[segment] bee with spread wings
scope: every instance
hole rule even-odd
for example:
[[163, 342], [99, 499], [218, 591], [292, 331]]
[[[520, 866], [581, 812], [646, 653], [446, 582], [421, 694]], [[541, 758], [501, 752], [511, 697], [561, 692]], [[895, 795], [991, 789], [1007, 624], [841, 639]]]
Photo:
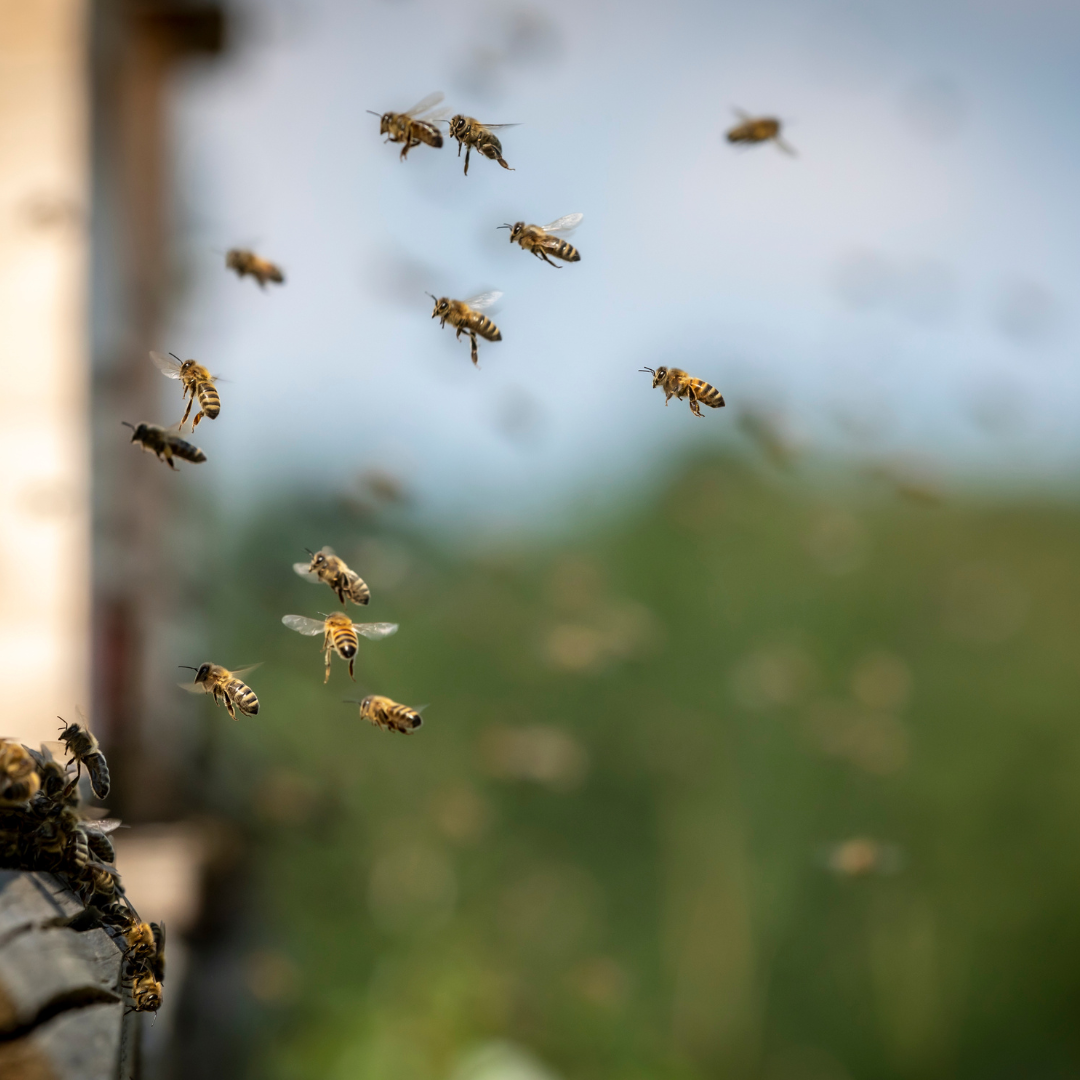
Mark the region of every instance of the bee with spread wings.
[[200, 408], [192, 423], [192, 432], [204, 416], [209, 419], [214, 419], [219, 415], [221, 406], [215, 383], [216, 376], [211, 375], [209, 370], [192, 359], [182, 361], [172, 353], [167, 356], [151, 350], [149, 355], [152, 361], [166, 377], [181, 381], [183, 388], [183, 397], [188, 398], [187, 407], [179, 425], [180, 430], [189, 417], [194, 400], [198, 399]]
[[501, 341], [501, 332], [491, 319], [481, 313], [502, 297], [503, 293], [497, 290], [483, 293], [464, 301], [433, 297], [429, 292], [435, 302], [432, 318], [440, 318], [440, 326], [444, 328], [448, 321], [456, 330], [456, 336], [459, 340], [462, 333], [467, 333], [471, 340], [471, 360], [478, 367], [477, 335], [489, 341]]
[[324, 546], [319, 552], [309, 552], [311, 558], [310, 562], [299, 562], [292, 564], [295, 573], [312, 584], [327, 583], [338, 598], [343, 605], [347, 599], [358, 605], [365, 605], [369, 603], [370, 591], [366, 583], [328, 546]]
[[281, 618], [284, 625], [306, 636], [323, 635], [323, 644], [325, 668], [324, 684], [329, 680], [331, 669], [331, 655], [333, 651], [344, 660], [348, 661], [350, 678], [354, 678], [354, 663], [358, 648], [358, 636], [378, 640], [392, 635], [398, 631], [398, 625], [391, 623], [353, 623], [346, 612], [333, 612], [318, 620], [290, 614]]
[[193, 681], [177, 684], [187, 692], [212, 694], [215, 704], [223, 704], [231, 718], [236, 720], [236, 710], [246, 716], [258, 715], [260, 705], [257, 694], [241, 679], [261, 665], [253, 664], [233, 671], [207, 661], [197, 668], [186, 665], [180, 665], [196, 672]]
[[475, 148], [480, 154], [499, 163], [505, 170], [514, 171], [503, 158], [501, 143], [493, 131], [518, 126], [517, 124], [482, 124], [474, 118], [458, 113], [449, 122], [449, 135], [458, 140], [458, 157], [463, 146], [467, 147], [463, 174], [467, 175], [471, 150]]
[[498, 227], [510, 229], [510, 242], [519, 244], [523, 250], [530, 251], [537, 257], [559, 269], [549, 256], [568, 262], [580, 261], [580, 252], [566, 240], [553, 234], [570, 232], [580, 224], [584, 216], [581, 212], [564, 216], [544, 226], [528, 225], [521, 220], [512, 226], [508, 223]]
[[[444, 96], [442, 92], [436, 92], [427, 96], [410, 109], [399, 113], [388, 111], [380, 116], [380, 133], [387, 136], [387, 142], [404, 144], [399, 157], [404, 162], [410, 149], [423, 143], [436, 148], [441, 148], [443, 144], [442, 134], [436, 124], [447, 117], [451, 110], [445, 109], [434, 114], [429, 111], [442, 101]], [[381, 115], [370, 110], [366, 110], [373, 115]]]

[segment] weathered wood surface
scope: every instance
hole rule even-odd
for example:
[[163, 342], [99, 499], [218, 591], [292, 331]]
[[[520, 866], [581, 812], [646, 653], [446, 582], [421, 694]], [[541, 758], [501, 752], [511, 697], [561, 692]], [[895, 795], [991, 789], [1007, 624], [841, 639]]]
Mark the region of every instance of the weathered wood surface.
[[81, 910], [81, 903], [49, 874], [0, 870], [0, 1080], [133, 1080], [137, 1076], [135, 1015], [126, 1016], [122, 980], [122, 948], [103, 928], [81, 932], [47, 924]]

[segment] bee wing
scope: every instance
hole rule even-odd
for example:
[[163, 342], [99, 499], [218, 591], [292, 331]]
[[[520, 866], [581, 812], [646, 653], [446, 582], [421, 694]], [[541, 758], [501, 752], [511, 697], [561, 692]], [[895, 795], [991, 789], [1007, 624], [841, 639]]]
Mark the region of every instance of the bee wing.
[[231, 674], [235, 677], [245, 676], [262, 666], [262, 662], [257, 662], [257, 663], [245, 666], [237, 669], [232, 669]]
[[477, 311], [483, 310], [489, 307], [496, 302], [504, 295], [501, 291], [495, 290], [479, 294], [463, 302], [468, 306]]
[[378, 640], [392, 635], [396, 633], [398, 629], [398, 624], [388, 623], [354, 623], [353, 627], [358, 633], [366, 638], [373, 640]]
[[306, 562], [298, 562], [293, 564], [293, 568], [295, 573], [303, 578], [313, 584], [320, 584], [319, 580], [316, 574], [310, 570], [310, 564]]
[[582, 222], [584, 215], [580, 213], [566, 215], [542, 227], [544, 231], [548, 233], [557, 232], [566, 232], [574, 229]]
[[743, 109], [739, 107], [733, 107], [733, 114], [739, 119], [744, 122], [750, 121], [753, 117]]
[[448, 107], [439, 110], [423, 117], [424, 122], [429, 123], [447, 123], [454, 113], [454, 109]]
[[104, 818], [97, 820], [81, 820], [80, 825], [86, 830], [103, 834], [108, 834], [114, 832], [123, 825], [121, 819]]
[[324, 620], [317, 620], [291, 614], [283, 617], [282, 621], [284, 625], [306, 636], [315, 636], [324, 632]]
[[441, 102], [444, 98], [444, 93], [440, 91], [428, 95], [410, 109], [404, 111], [404, 115], [416, 118], [421, 114], [433, 108]]
[[328, 545], [323, 545], [325, 546], [321, 549], [321, 553], [331, 557], [337, 555], [333, 548]]
[[178, 687], [190, 693], [205, 693], [205, 687], [192, 681], [190, 682], [183, 682], [177, 683]]
[[164, 355], [152, 350], [149, 355], [153, 362], [163, 374], [172, 379], [180, 379], [180, 373], [181, 363], [173, 357]]
[[508, 123], [504, 124], [482, 124], [483, 127], [489, 130], [500, 130], [517, 126], [521, 126], [520, 123]]

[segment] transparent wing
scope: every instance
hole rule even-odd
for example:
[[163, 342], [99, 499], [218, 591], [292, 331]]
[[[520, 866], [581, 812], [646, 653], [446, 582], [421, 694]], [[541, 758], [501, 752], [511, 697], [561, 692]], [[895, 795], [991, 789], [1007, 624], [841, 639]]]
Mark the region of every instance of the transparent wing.
[[168, 377], [174, 379], [180, 379], [180, 373], [181, 363], [172, 356], [166, 356], [155, 351], [149, 353], [151, 359], [161, 372]]
[[569, 231], [576, 228], [582, 222], [584, 215], [580, 213], [566, 215], [542, 227], [544, 231], [549, 233]]
[[122, 826], [121, 819], [104, 818], [97, 820], [84, 820], [80, 821], [80, 825], [86, 830], [104, 834], [108, 834], [113, 832]]
[[366, 638], [373, 640], [378, 640], [392, 635], [396, 633], [398, 629], [398, 624], [388, 623], [370, 623], [360, 624], [354, 623], [353, 627], [358, 633]]
[[321, 549], [321, 553], [328, 556], [335, 556], [336, 554], [333, 548], [328, 545], [323, 545], [325, 546]]
[[446, 107], [423, 117], [424, 122], [431, 123], [444, 123], [450, 120], [455, 111], [453, 108]]
[[298, 562], [293, 564], [293, 568], [295, 573], [303, 578], [313, 584], [320, 584], [319, 580], [316, 574], [310, 570], [310, 564], [307, 562]]
[[483, 124], [482, 126], [490, 130], [500, 130], [510, 128], [517, 126], [521, 126], [520, 123], [507, 123], [505, 124]]
[[245, 676], [262, 666], [262, 661], [239, 668], [231, 670], [231, 674], [235, 677], [240, 677]]
[[195, 693], [200, 694], [206, 692], [204, 685], [193, 682], [182, 682], [177, 684], [178, 687], [190, 693]]
[[289, 614], [283, 617], [282, 621], [287, 627], [307, 636], [315, 636], [324, 632], [324, 621]]
[[495, 303], [504, 295], [501, 291], [495, 290], [479, 294], [463, 302], [469, 307], [478, 311], [486, 309]]
[[743, 109], [739, 107], [733, 107], [733, 112], [736, 117], [742, 121], [746, 122], [752, 119], [751, 115]]
[[441, 102], [444, 98], [444, 92], [434, 92], [424, 98], [414, 106], [404, 112], [404, 115], [411, 116], [417, 118], [423, 113], [433, 108]]

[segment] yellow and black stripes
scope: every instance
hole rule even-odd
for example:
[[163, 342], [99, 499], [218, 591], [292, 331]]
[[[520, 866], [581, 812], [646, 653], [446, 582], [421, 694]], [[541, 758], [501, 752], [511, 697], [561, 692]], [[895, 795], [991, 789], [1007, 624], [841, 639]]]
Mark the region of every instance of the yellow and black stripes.
[[712, 408], [725, 407], [725, 402], [723, 396], [719, 390], [703, 380], [697, 379], [690, 379], [691, 401], [695, 400]]
[[221, 407], [220, 398], [215, 386], [212, 382], [200, 382], [195, 386], [193, 397], [197, 396], [201, 410], [196, 416], [193, 422], [192, 431], [204, 416], [209, 419], [214, 419], [219, 415]]
[[[233, 677], [226, 682], [223, 692], [224, 703], [231, 716], [235, 719], [233, 705], [244, 715], [252, 716], [258, 714], [259, 708], [259, 699], [253, 690], [239, 678]], [[217, 693], [215, 687], [215, 698]]]
[[422, 719], [418, 711], [380, 695], [369, 695], [360, 704], [360, 716], [374, 725], [387, 730], [407, 734], [422, 725]]

